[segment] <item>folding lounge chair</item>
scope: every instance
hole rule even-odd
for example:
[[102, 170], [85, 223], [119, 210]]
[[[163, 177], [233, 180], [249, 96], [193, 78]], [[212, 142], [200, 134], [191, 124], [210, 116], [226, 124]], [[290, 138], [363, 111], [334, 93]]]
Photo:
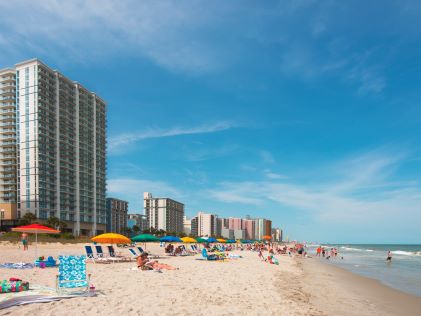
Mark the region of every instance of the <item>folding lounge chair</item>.
[[109, 245], [111, 246], [107, 246], [109, 254], [109, 259], [115, 261], [130, 261], [130, 258], [124, 257], [125, 256], [116, 255], [114, 250], [113, 246]]
[[132, 256], [132, 258], [137, 259], [138, 255], [139, 256], [135, 251], [133, 248], [129, 248], [128, 250], [129, 252]]
[[97, 254], [99, 258], [105, 258], [105, 255], [102, 249], [102, 246], [97, 245], [95, 246]]
[[91, 275], [86, 273], [86, 256], [83, 255], [79, 256], [58, 256], [59, 261], [58, 274], [56, 278], [56, 288], [57, 292], [61, 292], [66, 289], [82, 289], [85, 291], [89, 291], [90, 277]]
[[104, 258], [100, 257], [96, 257], [93, 251], [91, 246], [87, 245], [83, 246], [85, 247], [86, 257], [91, 260], [92, 260], [93, 263], [108, 263], [108, 261]]
[[[149, 253], [148, 252], [149, 257], [154, 258], [160, 258], [160, 256], [158, 255], [153, 254]], [[142, 254], [144, 251], [142, 247], [138, 246], [137, 248], [140, 254]]]

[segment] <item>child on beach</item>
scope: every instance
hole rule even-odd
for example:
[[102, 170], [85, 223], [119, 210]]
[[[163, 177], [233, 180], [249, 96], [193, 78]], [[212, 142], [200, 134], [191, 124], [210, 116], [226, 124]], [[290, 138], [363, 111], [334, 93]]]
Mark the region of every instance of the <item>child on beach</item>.
[[21, 237], [21, 241], [23, 245], [23, 250], [25, 250], [23, 251], [28, 250], [28, 242], [27, 238], [29, 236], [25, 233], [22, 233]]

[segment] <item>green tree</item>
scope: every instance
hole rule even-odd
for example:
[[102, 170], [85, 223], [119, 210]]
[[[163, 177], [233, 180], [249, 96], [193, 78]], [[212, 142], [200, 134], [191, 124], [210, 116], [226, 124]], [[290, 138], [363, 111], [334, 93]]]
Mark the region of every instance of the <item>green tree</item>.
[[133, 232], [136, 234], [138, 234], [140, 231], [140, 227], [138, 225], [134, 225], [132, 228]]
[[47, 219], [49, 220], [46, 221], [46, 225], [54, 229], [59, 229], [60, 221], [57, 217], [53, 216]]
[[28, 212], [22, 217], [20, 221], [21, 225], [26, 225], [31, 224], [37, 220], [37, 218], [35, 214], [31, 213]]

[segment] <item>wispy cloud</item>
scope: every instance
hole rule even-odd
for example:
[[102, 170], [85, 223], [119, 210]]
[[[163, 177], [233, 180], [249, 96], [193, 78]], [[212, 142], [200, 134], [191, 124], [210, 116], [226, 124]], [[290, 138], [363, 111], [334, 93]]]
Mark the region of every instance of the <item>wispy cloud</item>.
[[[213, 198], [226, 203], [238, 203], [248, 205], [267, 206], [269, 202], [281, 205], [296, 213], [305, 212], [312, 218], [318, 221], [335, 225], [348, 225], [361, 228], [368, 226], [380, 232], [379, 223], [386, 230], [396, 225], [405, 224], [408, 229], [415, 229], [413, 223], [421, 221], [419, 210], [421, 206], [421, 186], [419, 181], [393, 181], [394, 172], [405, 160], [406, 155], [382, 151], [375, 151], [356, 157], [352, 157], [320, 171], [309, 184], [297, 184], [291, 179], [272, 179], [265, 181], [226, 182], [220, 184], [217, 189], [213, 189], [208, 192]], [[411, 223], [406, 222], [411, 217]]]
[[213, 124], [208, 124], [192, 127], [175, 127], [170, 129], [166, 129], [152, 128], [146, 130], [118, 135], [111, 137], [110, 136], [108, 149], [112, 154], [116, 149], [120, 149], [125, 146], [133, 144], [142, 140], [157, 138], [168, 137], [172, 137], [185, 135], [202, 134], [212, 133], [224, 131], [233, 128], [237, 126], [230, 122], [225, 121], [221, 121]]

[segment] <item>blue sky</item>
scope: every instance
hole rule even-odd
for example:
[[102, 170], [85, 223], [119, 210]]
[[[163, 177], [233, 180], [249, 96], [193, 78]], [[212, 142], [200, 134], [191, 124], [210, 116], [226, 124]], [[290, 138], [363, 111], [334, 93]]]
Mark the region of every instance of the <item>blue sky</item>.
[[338, 1], [158, 1], [65, 1], [46, 0], [36, 4], [28, 1], [0, 1], [0, 67], [10, 66], [21, 60], [36, 57], [101, 95], [108, 103], [108, 195], [129, 200], [131, 212], [141, 211], [142, 191], [149, 191], [158, 196], [170, 196], [185, 203], [187, 216], [203, 210], [226, 216], [255, 216], [271, 218], [291, 238], [304, 240], [342, 242], [421, 242], [421, 111], [420, 102], [421, 4], [415, 1], [350, 2]]

